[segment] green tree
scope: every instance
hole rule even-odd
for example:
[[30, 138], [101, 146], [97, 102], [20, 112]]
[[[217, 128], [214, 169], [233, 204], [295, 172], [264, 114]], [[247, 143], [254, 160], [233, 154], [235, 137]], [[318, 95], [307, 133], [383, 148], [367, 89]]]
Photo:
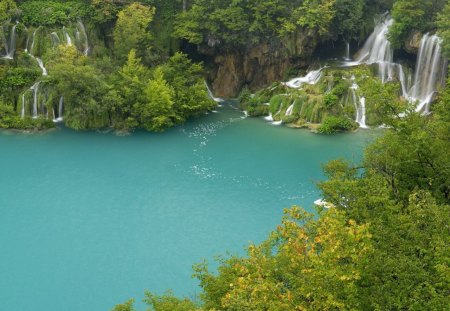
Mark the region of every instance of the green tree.
[[174, 101], [173, 100], [175, 94], [173, 89], [164, 78], [163, 72], [161, 68], [156, 68], [153, 79], [149, 80], [145, 89], [145, 100], [146, 102], [141, 105], [134, 105], [134, 113], [140, 122], [140, 126], [150, 131], [162, 131], [167, 128], [172, 126], [177, 123], [177, 117], [173, 110]]
[[131, 49], [141, 52], [148, 48], [144, 47], [149, 44], [151, 37], [150, 33], [148, 29], [155, 13], [155, 9], [136, 2], [126, 7], [118, 13], [118, 18], [114, 30], [114, 53], [118, 59], [122, 61], [126, 60], [128, 54]]

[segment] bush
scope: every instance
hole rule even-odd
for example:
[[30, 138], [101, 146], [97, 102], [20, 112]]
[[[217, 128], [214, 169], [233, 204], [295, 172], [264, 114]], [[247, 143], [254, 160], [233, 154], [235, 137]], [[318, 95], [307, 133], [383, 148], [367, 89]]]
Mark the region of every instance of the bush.
[[327, 116], [324, 120], [322, 124], [318, 129], [318, 132], [322, 134], [331, 134], [342, 131], [347, 131], [352, 130], [357, 128], [357, 123], [347, 117], [341, 116]]
[[329, 93], [324, 96], [324, 103], [327, 108], [330, 108], [334, 106], [338, 101], [338, 97], [336, 95]]

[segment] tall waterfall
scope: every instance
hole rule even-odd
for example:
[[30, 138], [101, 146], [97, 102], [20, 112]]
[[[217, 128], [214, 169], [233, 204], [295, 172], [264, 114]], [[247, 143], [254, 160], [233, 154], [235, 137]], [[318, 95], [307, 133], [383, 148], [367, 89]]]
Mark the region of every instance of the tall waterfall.
[[8, 40], [3, 33], [3, 39], [5, 47], [5, 51], [6, 53], [3, 57], [3, 58], [8, 59], [13, 59], [16, 47], [16, 28], [18, 24], [18, 22], [16, 22], [13, 26], [9, 35], [9, 43]]
[[429, 113], [429, 106], [438, 87], [444, 83], [445, 79], [447, 60], [442, 56], [441, 39], [437, 36], [426, 33], [422, 38], [417, 59], [413, 85], [409, 91], [409, 99], [412, 101], [417, 101], [418, 103], [416, 110], [425, 113]]
[[84, 55], [86, 56], [88, 55], [90, 51], [87, 33], [84, 25], [80, 19], [77, 23], [76, 39], [77, 39], [79, 45], [81, 50], [82, 50]]

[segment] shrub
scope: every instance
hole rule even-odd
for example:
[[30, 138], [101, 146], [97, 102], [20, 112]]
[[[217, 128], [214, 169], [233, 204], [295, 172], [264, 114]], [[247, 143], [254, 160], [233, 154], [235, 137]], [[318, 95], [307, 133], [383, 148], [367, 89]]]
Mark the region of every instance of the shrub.
[[348, 131], [356, 128], [357, 127], [356, 122], [355, 122], [347, 117], [341, 116], [327, 116], [324, 120], [320, 127], [318, 128], [318, 132], [322, 134], [331, 134], [342, 131]]

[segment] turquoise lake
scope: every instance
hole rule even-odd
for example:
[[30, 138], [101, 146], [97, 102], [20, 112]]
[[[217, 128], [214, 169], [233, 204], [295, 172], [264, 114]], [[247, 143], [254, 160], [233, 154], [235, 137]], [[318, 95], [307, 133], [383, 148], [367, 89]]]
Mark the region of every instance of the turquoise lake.
[[133, 297], [140, 302], [146, 289], [160, 294], [171, 287], [177, 295], [193, 297], [199, 292], [196, 280], [191, 278], [193, 264], [205, 259], [212, 263], [214, 256], [228, 252], [242, 254], [247, 243], [263, 241], [280, 221], [284, 208], [299, 204], [312, 212], [313, 201], [321, 196], [314, 183], [323, 178], [321, 164], [341, 156], [357, 163], [361, 159], [364, 146], [374, 138], [374, 132], [368, 131], [330, 136], [314, 135], [305, 130], [295, 130], [270, 124], [259, 118], [244, 118], [241, 112], [226, 104], [218, 111], [161, 134], [137, 132], [123, 138], [110, 133], [82, 132], [60, 129], [45, 134], [31, 135], [0, 132], [0, 309], [28, 311], [53, 310], [77, 311], [84, 310], [110, 310], [116, 304]]

